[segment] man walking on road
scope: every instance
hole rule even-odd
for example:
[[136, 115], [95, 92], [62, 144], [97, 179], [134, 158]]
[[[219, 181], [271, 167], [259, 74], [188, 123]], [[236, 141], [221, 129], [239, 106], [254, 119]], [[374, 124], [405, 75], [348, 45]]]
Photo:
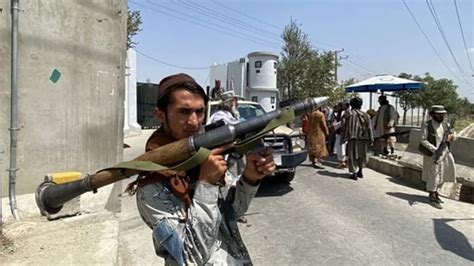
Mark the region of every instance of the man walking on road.
[[368, 114], [360, 110], [363, 103], [362, 99], [358, 97], [354, 97], [350, 101], [351, 110], [347, 112], [345, 121], [342, 126], [342, 138], [345, 143], [347, 140], [346, 150], [346, 154], [348, 158], [348, 163], [349, 171], [351, 174], [352, 179], [356, 180], [359, 178], [363, 178], [363, 169], [368, 161], [368, 147], [374, 140], [370, 118]]
[[[258, 189], [261, 179], [275, 170], [272, 151], [268, 150], [258, 153], [249, 153], [246, 157], [247, 164], [237, 184], [231, 188], [225, 181], [227, 165], [222, 154], [228, 148], [227, 145], [213, 149], [201, 165], [187, 171], [172, 171], [153, 173], [140, 177], [128, 187], [137, 193], [137, 206], [142, 219], [153, 231], [152, 235], [156, 254], [164, 258], [167, 265], [252, 265], [249, 254], [240, 236], [236, 219], [245, 212]], [[157, 104], [155, 115], [161, 123], [161, 127], [154, 132], [147, 142], [145, 151], [149, 151], [172, 142], [189, 137], [199, 132], [203, 123], [206, 106], [208, 99], [203, 90], [194, 79], [185, 74], [177, 74], [165, 78], [159, 83]]]
[[442, 152], [440, 158], [435, 158], [437, 149], [442, 145], [443, 137], [446, 133], [448, 145], [452, 142], [454, 138], [454, 133], [447, 122], [445, 121], [446, 111], [443, 105], [435, 105], [430, 108], [429, 116], [430, 114], [431, 119], [424, 123], [421, 130], [421, 139], [419, 148], [423, 155], [423, 163], [422, 178], [426, 183], [426, 189], [429, 193], [429, 201], [432, 206], [439, 209], [442, 209], [441, 203], [443, 203], [437, 191], [440, 186], [445, 182], [455, 182], [455, 164], [453, 155], [449, 152], [449, 145]]
[[326, 145], [326, 139], [329, 134], [328, 128], [327, 128], [325, 115], [321, 112], [320, 108], [309, 114], [308, 119], [308, 132], [307, 136], [308, 150], [309, 159], [313, 167], [322, 168], [322, 159], [328, 156], [328, 153]]

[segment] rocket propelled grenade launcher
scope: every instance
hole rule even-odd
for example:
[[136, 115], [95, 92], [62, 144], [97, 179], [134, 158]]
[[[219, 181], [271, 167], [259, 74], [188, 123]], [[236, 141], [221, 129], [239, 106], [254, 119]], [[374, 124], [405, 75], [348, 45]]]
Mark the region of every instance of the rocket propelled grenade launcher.
[[[238, 139], [244, 139], [248, 136], [258, 132], [260, 134], [269, 132], [281, 124], [276, 123], [268, 124], [278, 119], [283, 115], [291, 114], [291, 118], [298, 117], [305, 113], [310, 112], [321, 106], [327, 101], [328, 97], [317, 97], [294, 102], [284, 107], [233, 125], [224, 125], [211, 130], [182, 139], [150, 151], [143, 154], [132, 161], [149, 161], [164, 166], [170, 167], [182, 162], [193, 156], [201, 148], [213, 149], [224, 144], [231, 143]], [[148, 170], [140, 167], [134, 168], [122, 168], [119, 166], [105, 169], [79, 180], [61, 184], [57, 184], [50, 181], [46, 181], [39, 185], [36, 192], [36, 202], [42, 214], [54, 214], [60, 211], [64, 203], [88, 191], [95, 191], [99, 188], [118, 181], [143, 172], [157, 170]]]

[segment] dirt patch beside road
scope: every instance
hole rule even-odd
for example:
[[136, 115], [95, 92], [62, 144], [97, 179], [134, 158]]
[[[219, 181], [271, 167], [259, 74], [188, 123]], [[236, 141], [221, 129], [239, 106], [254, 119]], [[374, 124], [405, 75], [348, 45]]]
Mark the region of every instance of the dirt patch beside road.
[[0, 259], [3, 264], [30, 264], [41, 265], [74, 264], [108, 263], [113, 264], [116, 256], [113, 251], [116, 250], [116, 243], [118, 223], [111, 219], [110, 214], [106, 213], [105, 214], [96, 216], [88, 215], [82, 215], [74, 217], [52, 221], [48, 221], [44, 218], [40, 217], [23, 217], [21, 221], [11, 221], [5, 224], [3, 230], [4, 234], [1, 239], [2, 247], [0, 253]]

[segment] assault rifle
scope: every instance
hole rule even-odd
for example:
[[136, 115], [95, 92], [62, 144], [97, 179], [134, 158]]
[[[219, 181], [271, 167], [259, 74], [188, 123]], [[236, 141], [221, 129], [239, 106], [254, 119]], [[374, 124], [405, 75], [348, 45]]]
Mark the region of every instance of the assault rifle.
[[[98, 188], [102, 187], [126, 178], [146, 172], [153, 172], [158, 171], [155, 164], [152, 168], [149, 164], [143, 164], [143, 162], [152, 162], [159, 165], [157, 167], [172, 167], [179, 163], [186, 164], [191, 160], [187, 160], [194, 156], [203, 156], [200, 148], [212, 149], [228, 143], [232, 143], [236, 140], [241, 140], [242, 147], [255, 139], [259, 140], [266, 134], [278, 126], [286, 123], [298, 116], [314, 110], [327, 100], [327, 97], [318, 97], [294, 102], [284, 107], [250, 119], [234, 125], [223, 125], [205, 132], [188, 137], [163, 146], [145, 153], [138, 157], [133, 161], [123, 163], [106, 169], [101, 170], [96, 173], [79, 180], [61, 184], [57, 184], [51, 181], [45, 181], [36, 189], [36, 202], [40, 210], [43, 215], [54, 214], [60, 211], [63, 204], [84, 193], [90, 191], [96, 192]], [[246, 142], [245, 139], [251, 139]]]
[[385, 134], [375, 139], [379, 139], [382, 138], [386, 139], [393, 136], [398, 136], [408, 134], [411, 132], [409, 131], [402, 131], [398, 132], [394, 132]]
[[455, 121], [454, 119], [450, 125], [448, 122], [448, 126], [444, 133], [440, 144], [436, 151], [435, 151], [433, 159], [434, 160], [434, 164], [438, 164], [444, 159], [446, 155], [449, 151], [449, 148], [450, 144], [448, 140], [449, 136], [452, 132], [452, 130], [454, 126]]

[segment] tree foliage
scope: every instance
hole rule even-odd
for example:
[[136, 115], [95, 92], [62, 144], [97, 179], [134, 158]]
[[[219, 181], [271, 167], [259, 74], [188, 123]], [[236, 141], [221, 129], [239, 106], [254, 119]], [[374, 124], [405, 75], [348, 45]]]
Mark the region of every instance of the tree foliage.
[[424, 82], [424, 88], [416, 91], [406, 91], [398, 92], [397, 94], [400, 98], [404, 112], [404, 117], [407, 110], [411, 108], [422, 107], [425, 113], [432, 105], [444, 105], [447, 111], [452, 115], [459, 117], [463, 117], [468, 116], [471, 112], [471, 107], [472, 105], [467, 98], [459, 98], [457, 91], [457, 86], [452, 82], [454, 81], [444, 78], [440, 79], [436, 79], [428, 73], [425, 73], [424, 77], [421, 77], [405, 73], [401, 73], [398, 77]]
[[142, 23], [141, 19], [141, 15], [139, 11], [137, 10], [128, 10], [127, 29], [127, 49], [130, 48], [134, 48], [137, 43], [132, 40], [133, 36], [137, 35], [142, 29], [140, 27]]
[[457, 86], [452, 82], [454, 81], [444, 78], [440, 79], [436, 79], [428, 73], [426, 73], [423, 81], [425, 85], [424, 89], [418, 90], [419, 96], [419, 101], [418, 106], [424, 108], [422, 109], [427, 110], [433, 105], [444, 105], [446, 109], [449, 113], [455, 113], [456, 105], [458, 99]]
[[[410, 91], [406, 90], [408, 91], [400, 91], [394, 94], [398, 97], [399, 97], [400, 103], [403, 109], [402, 124], [406, 124], [406, 116], [409, 109], [412, 109], [417, 107], [420, 106], [421, 100], [419, 91]], [[401, 78], [418, 81], [423, 82], [422, 78], [416, 75], [413, 75], [405, 73], [403, 73], [399, 74], [400, 79]]]
[[328, 90], [328, 94], [327, 96], [329, 97], [328, 102], [329, 105], [333, 106], [340, 102], [344, 101], [348, 101], [354, 94], [350, 93], [346, 93], [345, 88], [350, 85], [356, 83], [356, 79], [352, 78], [351, 79], [343, 81], [340, 85], [336, 86], [334, 89]]
[[282, 98], [286, 99], [294, 97], [299, 98], [311, 97], [323, 95], [327, 95], [329, 91], [333, 90], [335, 86], [334, 77], [334, 54], [331, 52], [326, 52], [320, 53], [313, 49], [307, 35], [301, 29], [301, 25], [297, 25], [296, 21], [291, 21], [289, 25], [285, 26], [282, 37], [285, 44], [282, 48], [280, 63], [278, 69], [278, 86], [281, 91]]

